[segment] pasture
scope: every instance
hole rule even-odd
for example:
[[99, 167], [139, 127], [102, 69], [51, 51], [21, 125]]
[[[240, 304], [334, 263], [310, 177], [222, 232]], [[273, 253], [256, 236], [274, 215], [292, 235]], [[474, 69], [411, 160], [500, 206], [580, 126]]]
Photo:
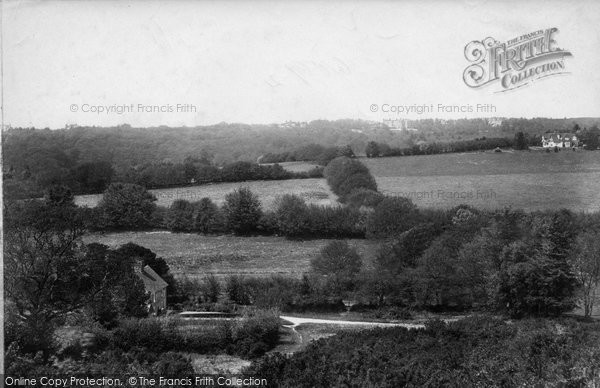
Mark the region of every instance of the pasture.
[[[150, 190], [157, 198], [157, 205], [167, 207], [177, 199], [183, 199], [192, 202], [197, 201], [204, 197], [208, 197], [220, 206], [224, 201], [225, 195], [241, 187], [247, 187], [259, 196], [264, 209], [272, 209], [277, 198], [282, 195], [295, 193], [305, 199], [307, 203], [322, 205], [331, 205], [337, 203], [336, 196], [332, 193], [324, 179], [315, 178], [311, 179], [296, 179], [273, 181], [256, 181], [210, 184], [196, 186]], [[75, 196], [75, 203], [80, 206], [95, 207], [101, 199], [102, 194]]]
[[[196, 234], [162, 232], [129, 232], [85, 235], [84, 239], [85, 243], [98, 242], [114, 248], [130, 242], [146, 247], [165, 259], [169, 265], [173, 274], [178, 277], [201, 278], [210, 273], [218, 277], [224, 277], [232, 274], [264, 277], [274, 275], [281, 275], [299, 277], [310, 268], [310, 262], [330, 240], [321, 239], [315, 240], [288, 240], [282, 237], [263, 236], [249, 237], [240, 237], [228, 235], [220, 236], [208, 236]], [[371, 268], [379, 243], [366, 240], [349, 240], [350, 245], [356, 247], [362, 258], [365, 268]]]
[[488, 152], [400, 157], [361, 159], [369, 168], [376, 179], [379, 191], [385, 194], [409, 197], [419, 207], [449, 208], [463, 203], [477, 207], [491, 209], [507, 206], [531, 211], [549, 209], [566, 208], [576, 211], [600, 211], [600, 152], [569, 151], [547, 153], [539, 151], [511, 151], [499, 153]]

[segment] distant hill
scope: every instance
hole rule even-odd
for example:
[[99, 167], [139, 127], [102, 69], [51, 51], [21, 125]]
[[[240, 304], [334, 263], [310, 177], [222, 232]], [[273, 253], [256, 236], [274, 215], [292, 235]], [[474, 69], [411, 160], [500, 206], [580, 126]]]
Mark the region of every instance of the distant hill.
[[408, 125], [417, 131], [392, 130], [378, 122], [346, 119], [333, 121], [317, 120], [296, 125], [292, 123], [265, 125], [232, 124], [224, 123], [208, 126], [175, 128], [171, 127], [133, 128], [127, 125], [112, 127], [74, 127], [66, 129], [55, 129], [12, 128], [3, 131], [3, 172], [18, 181], [36, 182], [38, 187], [76, 167], [89, 162], [104, 162], [112, 167], [117, 175], [131, 168], [149, 163], [166, 162], [181, 162], [188, 158], [207, 160], [216, 166], [235, 161], [255, 161], [263, 154], [289, 152], [306, 145], [339, 146], [350, 145], [357, 155], [362, 155], [369, 140], [384, 143], [392, 147], [405, 147], [420, 142], [447, 142], [485, 137], [502, 137], [513, 138], [516, 132], [521, 131], [530, 135], [538, 135], [550, 131], [569, 132], [576, 125], [582, 128], [600, 124], [600, 118], [533, 119], [497, 118], [495, 119], [425, 120], [409, 121]]

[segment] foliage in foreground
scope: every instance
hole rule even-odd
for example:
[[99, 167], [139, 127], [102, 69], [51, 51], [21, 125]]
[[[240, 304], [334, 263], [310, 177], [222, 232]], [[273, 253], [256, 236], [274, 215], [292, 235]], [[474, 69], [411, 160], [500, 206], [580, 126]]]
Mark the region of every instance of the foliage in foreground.
[[526, 320], [511, 322], [485, 317], [472, 317], [446, 325], [443, 321], [429, 321], [425, 329], [409, 330], [404, 328], [382, 329], [344, 333], [314, 342], [304, 350], [289, 357], [278, 354], [268, 356], [250, 366], [246, 371], [248, 375], [265, 377], [273, 386], [292, 387], [374, 386], [381, 387], [505, 387], [528, 386], [566, 386], [577, 387], [600, 381], [600, 323], [582, 323], [567, 319], [557, 320]]

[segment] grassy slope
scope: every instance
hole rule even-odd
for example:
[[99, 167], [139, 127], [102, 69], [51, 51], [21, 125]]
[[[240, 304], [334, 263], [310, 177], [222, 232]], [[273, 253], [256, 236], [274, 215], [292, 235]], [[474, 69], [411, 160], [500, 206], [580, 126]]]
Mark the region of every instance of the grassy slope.
[[[175, 199], [184, 199], [192, 202], [197, 201], [204, 197], [208, 197], [219, 204], [223, 203], [225, 195], [240, 187], [248, 187], [259, 196], [265, 209], [272, 208], [277, 197], [286, 194], [294, 193], [301, 196], [308, 202], [323, 205], [329, 205], [337, 203], [334, 195], [324, 179], [296, 179], [276, 181], [254, 181], [213, 184], [187, 187], [151, 190], [157, 198], [157, 204], [161, 206], [169, 206]], [[95, 207], [101, 198], [100, 194], [76, 196], [75, 201], [77, 205]]]
[[558, 153], [532, 152], [517, 152], [492, 153], [491, 152], [368, 159], [362, 159], [376, 178], [380, 191], [389, 195], [409, 196], [419, 207], [451, 207], [463, 203], [478, 207], [493, 208], [508, 206], [530, 210], [540, 210], [564, 207], [574, 210], [592, 211], [600, 210], [600, 152], [584, 152], [562, 151]]
[[[282, 237], [261, 236], [253, 237], [219, 236], [206, 236], [195, 234], [160, 232], [122, 232], [124, 233], [95, 234], [86, 236], [84, 240], [88, 242], [99, 242], [113, 247], [117, 247], [130, 241], [150, 249], [165, 258], [175, 276], [187, 276], [191, 278], [201, 278], [210, 272], [218, 276], [225, 276], [229, 274], [238, 274], [260, 276], [267, 276], [278, 274], [299, 277], [310, 268], [310, 260], [317, 255], [324, 245], [331, 240], [324, 239], [303, 241], [289, 240]], [[350, 240], [350, 244], [359, 250], [367, 268], [372, 265], [378, 244], [367, 240]]]

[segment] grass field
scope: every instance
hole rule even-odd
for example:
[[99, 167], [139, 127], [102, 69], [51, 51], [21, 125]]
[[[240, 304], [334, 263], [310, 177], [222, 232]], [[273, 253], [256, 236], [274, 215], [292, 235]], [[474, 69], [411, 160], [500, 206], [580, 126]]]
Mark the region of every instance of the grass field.
[[[240, 187], [248, 187], [259, 196], [265, 209], [271, 209], [275, 201], [281, 195], [294, 193], [304, 198], [307, 202], [322, 205], [329, 205], [337, 203], [336, 198], [329, 188], [325, 179], [297, 179], [274, 181], [255, 181], [213, 184], [187, 187], [149, 190], [157, 197], [157, 204], [161, 206], [169, 206], [175, 199], [184, 199], [192, 202], [207, 197], [219, 204], [223, 203], [225, 195]], [[76, 205], [82, 206], [95, 207], [100, 200], [101, 194], [75, 196]]]
[[565, 207], [577, 211], [600, 211], [600, 152], [564, 151], [556, 153], [514, 151], [499, 153], [490, 152], [367, 159], [360, 159], [365, 163], [376, 178], [379, 190], [385, 194], [410, 197], [417, 206], [447, 208], [463, 203], [478, 207], [491, 209], [507, 206], [529, 210], [541, 210]]
[[[150, 249], [166, 260], [174, 274], [179, 277], [201, 278], [210, 273], [220, 277], [232, 274], [259, 276], [282, 275], [299, 277], [310, 268], [310, 260], [317, 255], [324, 245], [330, 241], [325, 239], [304, 241], [288, 240], [282, 237], [258, 236], [259, 237], [207, 236], [193, 234], [162, 232], [125, 232], [119, 233], [86, 235], [84, 239], [86, 243], [97, 242], [113, 247], [132, 242]], [[363, 258], [365, 267], [370, 268], [373, 262], [378, 244], [367, 240], [349, 240], [349, 244], [356, 247]]]

